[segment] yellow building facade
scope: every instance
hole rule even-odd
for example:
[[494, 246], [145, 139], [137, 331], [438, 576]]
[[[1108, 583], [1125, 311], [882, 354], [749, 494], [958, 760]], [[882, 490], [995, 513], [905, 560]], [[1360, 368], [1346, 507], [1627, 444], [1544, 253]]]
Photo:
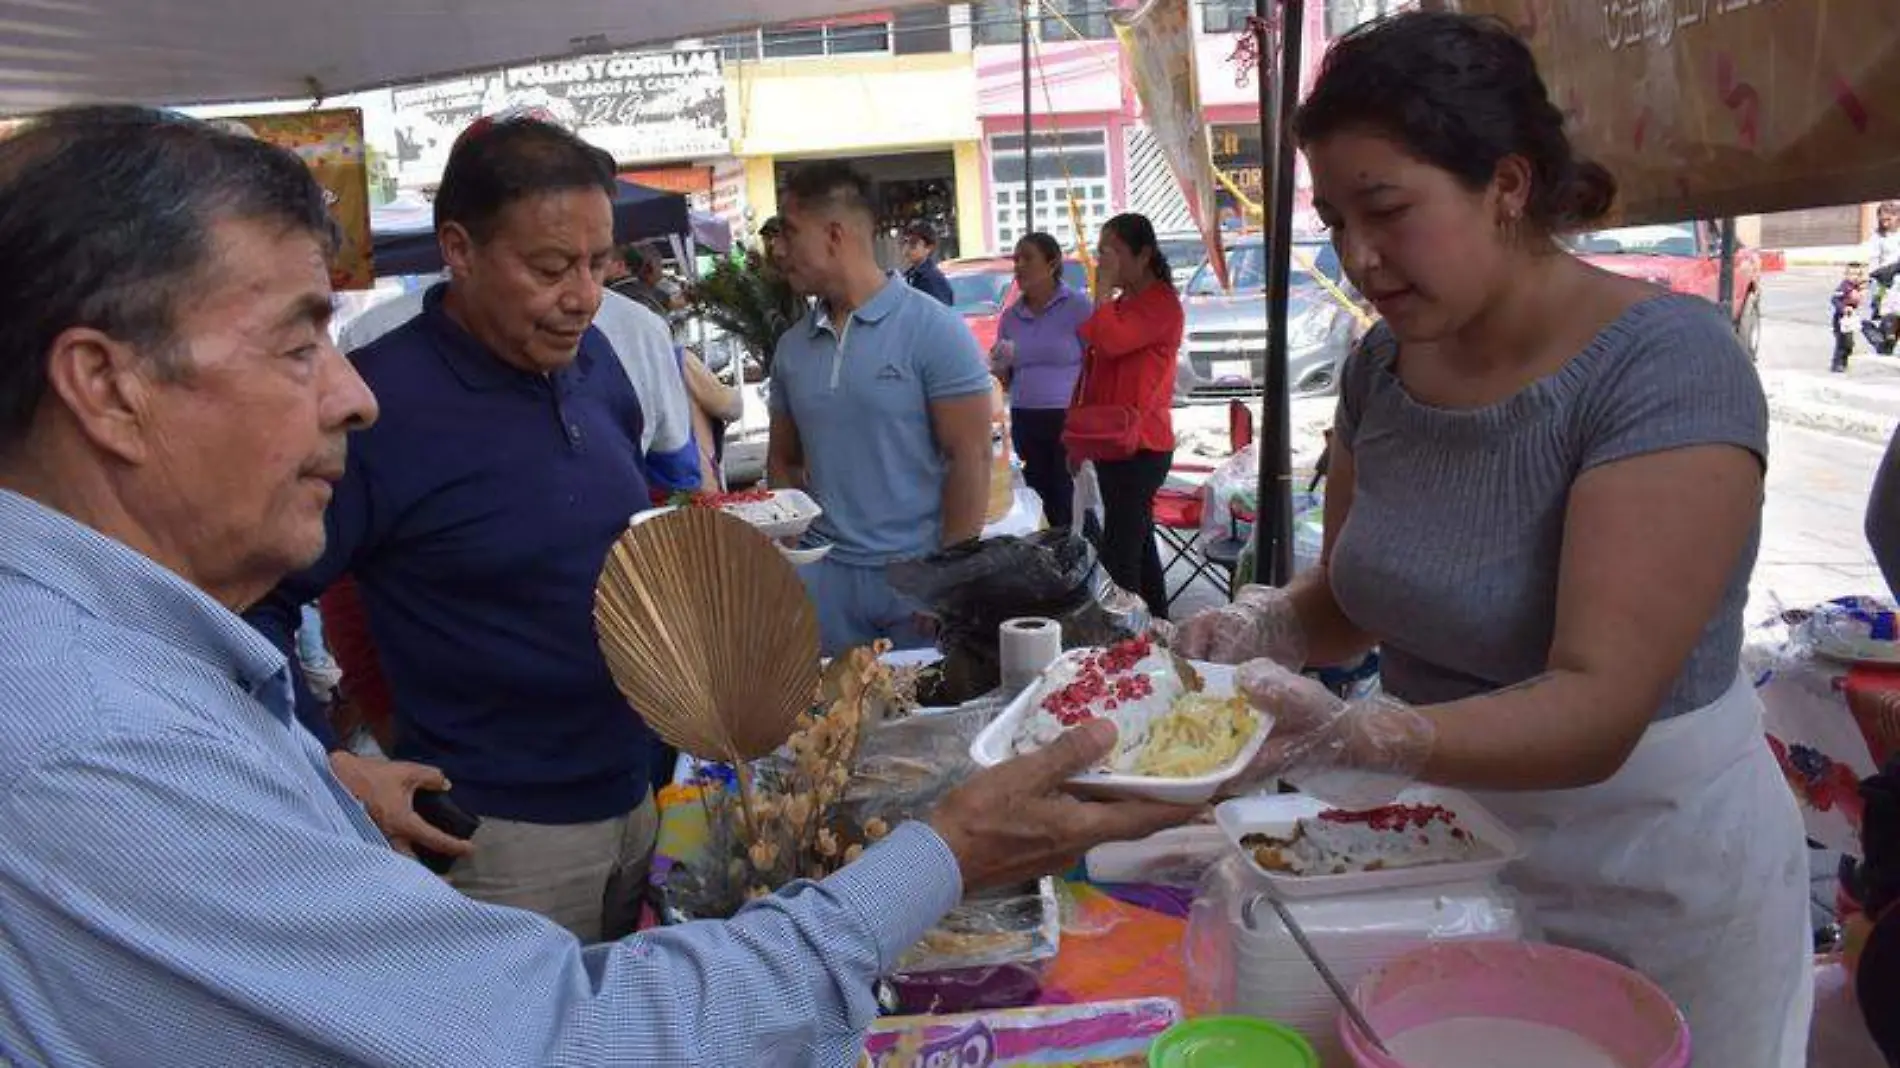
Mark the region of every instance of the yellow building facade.
[[777, 191], [787, 171], [803, 161], [844, 158], [863, 170], [879, 188], [884, 238], [894, 240], [893, 229], [914, 221], [932, 222], [940, 228], [947, 252], [986, 248], [982, 131], [976, 107], [977, 81], [972, 55], [968, 50], [922, 55], [852, 55], [739, 61], [725, 66], [732, 154], [743, 166], [746, 215], [753, 229], [777, 211]]

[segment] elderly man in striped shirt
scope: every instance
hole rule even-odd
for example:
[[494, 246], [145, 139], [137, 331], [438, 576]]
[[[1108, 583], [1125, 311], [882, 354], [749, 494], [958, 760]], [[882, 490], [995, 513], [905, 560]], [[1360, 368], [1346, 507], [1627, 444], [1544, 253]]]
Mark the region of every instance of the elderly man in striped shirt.
[[1145, 835], [1188, 814], [1162, 805], [1086, 803], [1060, 793], [1061, 782], [1108, 751], [1112, 729], [1078, 730], [1037, 754], [982, 773], [829, 880], [786, 889], [722, 923], [691, 924], [590, 947], [536, 913], [472, 901], [393, 849], [334, 775], [325, 752], [294, 717], [288, 659], [235, 614], [324, 551], [326, 505], [345, 468], [347, 436], [376, 420], [376, 400], [329, 339], [328, 221], [322, 192], [294, 155], [193, 121], [128, 107], [51, 112], [0, 145], [0, 378], [0, 609], [10, 625], [0, 649], [0, 1062], [31, 1066], [378, 1065], [849, 1065], [875, 1009], [871, 984], [965, 892], [1060, 868], [1096, 841]]

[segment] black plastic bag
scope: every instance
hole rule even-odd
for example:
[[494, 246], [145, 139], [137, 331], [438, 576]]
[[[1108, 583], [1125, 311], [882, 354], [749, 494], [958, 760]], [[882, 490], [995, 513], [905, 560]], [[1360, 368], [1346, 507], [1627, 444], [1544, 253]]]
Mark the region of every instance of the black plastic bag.
[[1064, 648], [1105, 645], [1145, 631], [1148, 614], [1140, 599], [1114, 585], [1098, 565], [1095, 549], [1085, 540], [1066, 531], [1046, 531], [1024, 538], [1005, 537], [959, 545], [922, 559], [888, 564], [887, 576], [891, 586], [939, 622], [938, 647], [945, 657], [937, 680], [919, 699], [929, 706], [958, 705], [994, 690], [1000, 685], [999, 626], [1018, 617], [1050, 617], [1062, 626]]

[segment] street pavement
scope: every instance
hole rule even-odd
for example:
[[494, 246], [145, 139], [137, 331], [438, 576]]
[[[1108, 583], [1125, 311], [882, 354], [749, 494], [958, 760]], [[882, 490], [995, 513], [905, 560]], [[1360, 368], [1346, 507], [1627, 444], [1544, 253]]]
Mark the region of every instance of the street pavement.
[[[1900, 420], [1900, 358], [1871, 356], [1863, 343], [1846, 376], [1829, 373], [1832, 344], [1828, 298], [1840, 274], [1836, 268], [1795, 268], [1768, 276], [1764, 284], [1764, 328], [1759, 367], [1773, 418], [1761, 548], [1751, 588], [1750, 619], [1757, 619], [1779, 606], [1797, 608], [1842, 595], [1887, 593], [1863, 534], [1864, 507], [1887, 440]], [[1224, 407], [1196, 407], [1175, 412], [1186, 448], [1201, 447], [1204, 461], [1221, 452], [1227, 419]], [[1294, 401], [1295, 466], [1310, 462], [1318, 447], [1318, 432], [1331, 422], [1331, 400]], [[1184, 593], [1173, 610], [1177, 618], [1221, 600], [1219, 593], [1203, 581]], [[1171, 573], [1173, 582], [1185, 581], [1185, 568]]]

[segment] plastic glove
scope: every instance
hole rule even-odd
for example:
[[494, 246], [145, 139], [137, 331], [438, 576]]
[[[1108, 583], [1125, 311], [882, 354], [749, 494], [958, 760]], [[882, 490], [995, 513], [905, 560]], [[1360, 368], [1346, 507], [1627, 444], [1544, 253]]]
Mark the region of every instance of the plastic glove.
[[1273, 717], [1272, 733], [1244, 779], [1256, 785], [1279, 777], [1329, 804], [1353, 811], [1391, 803], [1405, 787], [1413, 784], [1432, 753], [1436, 732], [1430, 720], [1402, 701], [1383, 694], [1349, 702], [1340, 699], [1321, 684], [1265, 659], [1245, 663], [1236, 674], [1237, 689], [1254, 707]]
[[1309, 652], [1306, 636], [1290, 597], [1283, 589], [1256, 585], [1244, 586], [1233, 603], [1203, 611], [1155, 637], [1183, 658], [1226, 664], [1240, 664], [1263, 658], [1295, 670], [1304, 668]]

